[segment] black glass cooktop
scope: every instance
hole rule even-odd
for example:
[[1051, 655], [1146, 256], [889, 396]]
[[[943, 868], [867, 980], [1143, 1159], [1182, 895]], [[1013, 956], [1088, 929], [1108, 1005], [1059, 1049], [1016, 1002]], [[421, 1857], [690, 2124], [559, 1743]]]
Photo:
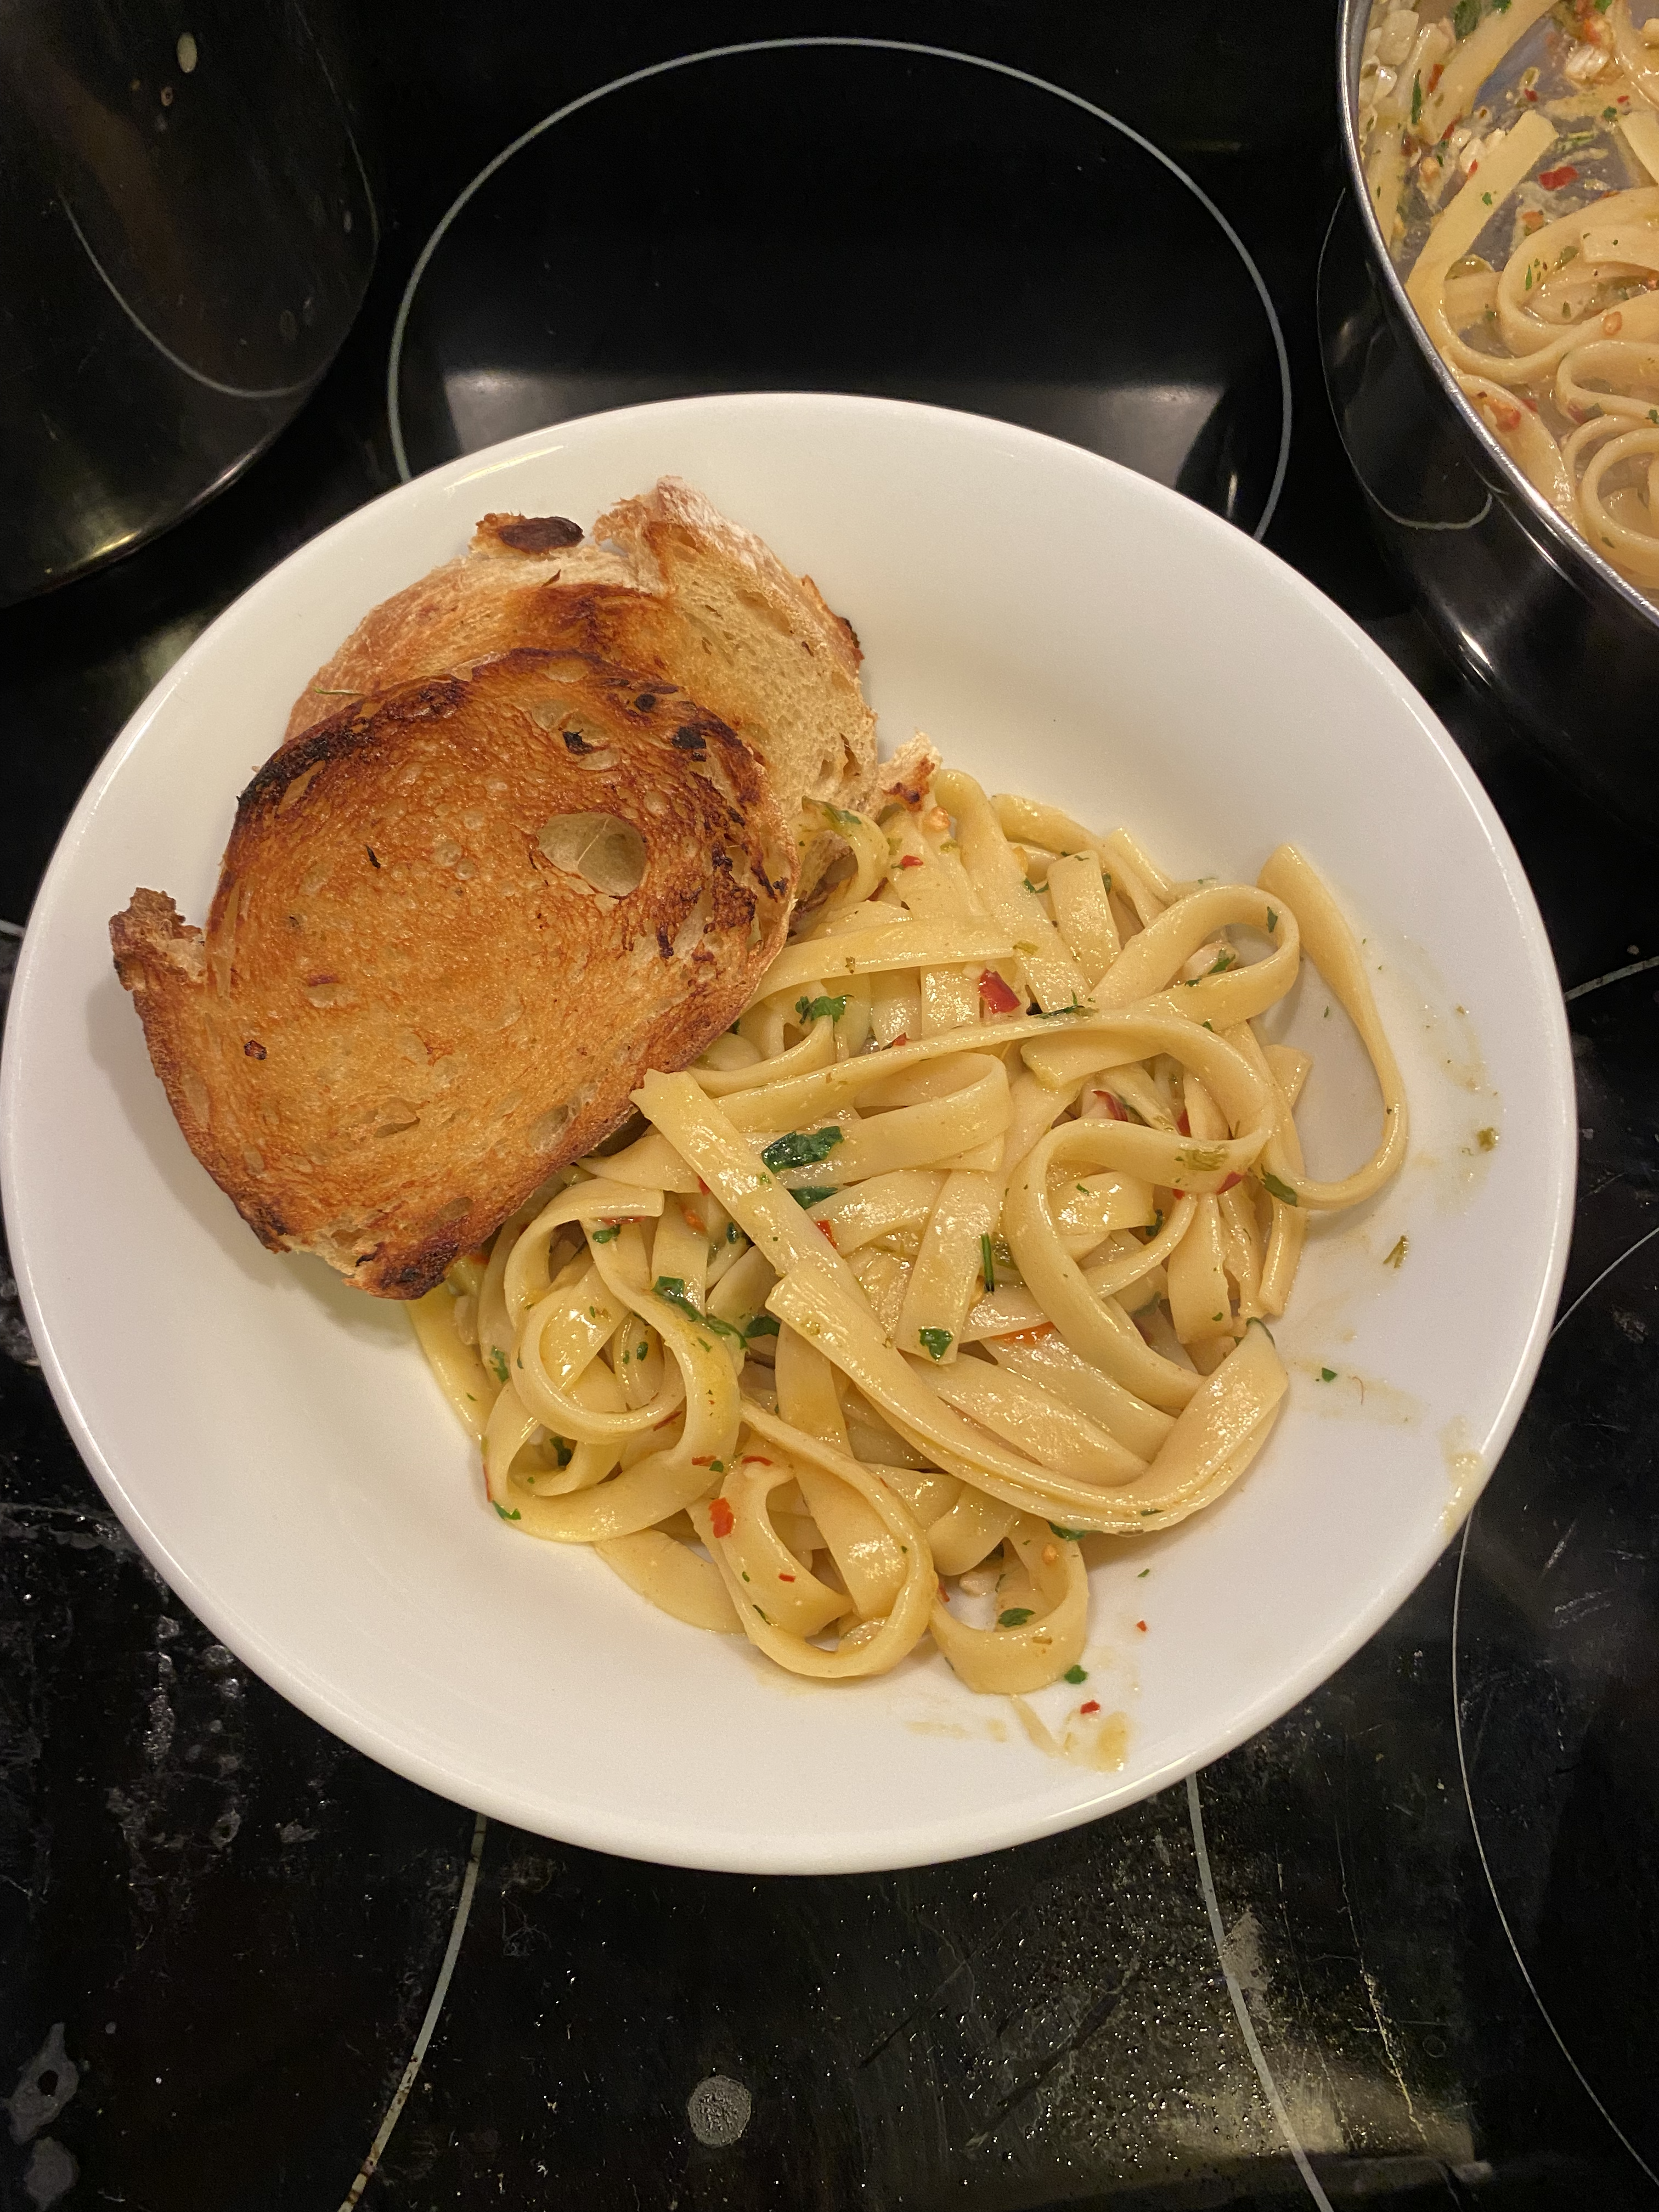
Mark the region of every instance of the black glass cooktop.
[[1374, 553], [1327, 413], [1313, 337], [1313, 274], [1338, 190], [1329, 9], [1294, 0], [1147, 11], [978, 4], [696, 10], [621, 4], [580, 21], [496, 1], [459, 14], [422, 1], [336, 21], [380, 221], [380, 258], [363, 313], [315, 398], [240, 481], [173, 532], [106, 571], [0, 617], [0, 963], [80, 786], [130, 711], [228, 599], [296, 544], [408, 471], [559, 416], [691, 391], [793, 386], [896, 392], [1030, 422], [1140, 467], [1255, 532], [1362, 620], [1442, 714], [1495, 797], [1536, 885], [1568, 996], [1583, 1121], [1578, 1223], [1559, 1324], [1520, 1431], [1464, 1533], [1389, 1626], [1302, 1708], [1200, 1777], [1117, 1817], [1016, 1852], [888, 1877], [757, 1881], [639, 1867], [497, 1827], [369, 1765], [277, 1699], [176, 1603], [106, 1510], [50, 1405], [7, 1279], [0, 1340], [0, 2207], [252, 2212], [344, 2208], [842, 2208], [1569, 2207], [1613, 2212], [1659, 2199], [1659, 901], [1652, 853], [1558, 784], [1440, 659]]

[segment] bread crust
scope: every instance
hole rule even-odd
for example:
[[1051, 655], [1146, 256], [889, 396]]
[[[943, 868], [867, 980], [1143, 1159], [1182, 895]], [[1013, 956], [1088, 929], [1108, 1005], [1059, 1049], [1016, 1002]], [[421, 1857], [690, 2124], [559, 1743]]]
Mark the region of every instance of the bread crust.
[[645, 669], [585, 651], [516, 646], [463, 674], [428, 673], [346, 704], [288, 740], [241, 793], [205, 932], [186, 925], [165, 894], [141, 889], [110, 927], [116, 966], [140, 1013], [151, 1059], [191, 1150], [269, 1249], [313, 1251], [373, 1294], [411, 1299], [434, 1285], [459, 1253], [479, 1244], [557, 1168], [587, 1151], [622, 1120], [646, 1070], [684, 1066], [732, 1022], [783, 940], [797, 881], [798, 848], [762, 757], [720, 717]]

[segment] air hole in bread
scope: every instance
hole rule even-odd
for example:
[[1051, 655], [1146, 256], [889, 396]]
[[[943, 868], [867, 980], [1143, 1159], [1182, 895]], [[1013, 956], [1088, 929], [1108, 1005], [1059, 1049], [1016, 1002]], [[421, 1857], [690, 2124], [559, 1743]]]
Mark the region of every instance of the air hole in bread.
[[554, 698], [537, 702], [529, 708], [531, 718], [541, 729], [558, 734], [566, 751], [575, 757], [600, 750], [610, 744], [609, 734], [603, 726], [582, 714], [568, 699]]
[[574, 1109], [567, 1102], [547, 1109], [532, 1124], [529, 1133], [532, 1146], [538, 1152], [552, 1149], [572, 1117]]
[[672, 951], [675, 957], [684, 959], [700, 940], [710, 921], [710, 902], [707, 891], [700, 894], [692, 909], [682, 923], [672, 942]]
[[544, 824], [537, 838], [540, 849], [556, 868], [581, 877], [596, 889], [614, 896], [626, 896], [637, 889], [645, 873], [647, 854], [643, 838], [635, 828], [613, 815], [599, 811], [556, 815]]
[[302, 798], [311, 781], [319, 772], [322, 764], [319, 761], [305, 769], [287, 785], [276, 810], [278, 813], [285, 812]]

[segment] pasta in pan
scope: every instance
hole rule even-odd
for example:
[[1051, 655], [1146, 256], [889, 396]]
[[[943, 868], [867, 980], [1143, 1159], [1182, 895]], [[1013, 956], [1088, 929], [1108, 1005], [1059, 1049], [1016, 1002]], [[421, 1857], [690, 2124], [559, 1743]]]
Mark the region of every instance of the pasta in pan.
[[[636, 1096], [643, 1132], [565, 1170], [410, 1311], [430, 1364], [481, 1449], [489, 1501], [517, 1532], [590, 1547], [641, 1597], [696, 1627], [739, 1633], [790, 1673], [830, 1681], [880, 1674], [929, 1637], [964, 1684], [982, 1692], [1030, 1692], [1078, 1668], [1089, 1624], [1084, 1537], [1164, 1529], [1213, 1503], [1245, 1472], [1273, 1428], [1288, 1381], [1267, 1327], [1290, 1298], [1310, 1215], [1358, 1205], [1397, 1171], [1407, 1145], [1407, 1102], [1353, 939], [1330, 893], [1299, 853], [1281, 846], [1253, 885], [1172, 883], [1125, 832], [1098, 838], [1051, 806], [987, 793], [968, 775], [940, 769], [893, 789], [877, 818], [824, 811], [847, 851], [840, 879], [798, 927], [734, 1028], [688, 1071], [648, 1076]], [[1306, 957], [1352, 1019], [1377, 1074], [1383, 1122], [1370, 1160], [1335, 1182], [1307, 1175], [1293, 1111], [1310, 1062], [1252, 1026], [1289, 992]], [[989, 1626], [970, 1601], [995, 1591]]]
[[1488, 428], [1537, 491], [1637, 588], [1659, 594], [1659, 14], [1638, 22], [1628, 0], [1376, 0], [1365, 38], [1359, 89], [1359, 127], [1371, 204], [1428, 337]]

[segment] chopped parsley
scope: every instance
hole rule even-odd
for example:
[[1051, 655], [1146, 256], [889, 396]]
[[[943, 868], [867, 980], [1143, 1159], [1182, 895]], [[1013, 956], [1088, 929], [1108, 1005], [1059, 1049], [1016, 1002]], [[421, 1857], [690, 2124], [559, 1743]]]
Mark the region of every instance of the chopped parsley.
[[617, 1225], [596, 1225], [589, 1231], [589, 1242], [594, 1244], [605, 1244], [616, 1239], [621, 1234]]
[[763, 1313], [756, 1316], [748, 1324], [744, 1333], [746, 1339], [780, 1334], [780, 1324], [777, 1317]]
[[1269, 908], [1267, 911], [1267, 927], [1269, 933], [1276, 932], [1278, 925], [1278, 915], [1276, 910]]
[[1211, 1173], [1220, 1170], [1225, 1165], [1225, 1154], [1217, 1147], [1190, 1149], [1177, 1155], [1178, 1164], [1195, 1173]]
[[995, 1273], [993, 1240], [989, 1233], [983, 1233], [980, 1240], [981, 1263], [981, 1274], [985, 1291], [988, 1294], [994, 1291], [995, 1287]]
[[1268, 1194], [1283, 1203], [1294, 1206], [1299, 1203], [1296, 1192], [1270, 1171], [1262, 1170], [1259, 1179]]
[[1337, 1378], [1337, 1371], [1327, 1367], [1322, 1367], [1316, 1380], [1323, 1383], [1328, 1383]]
[[1033, 1617], [1034, 1607], [1010, 1607], [999, 1614], [997, 1623], [998, 1628], [1017, 1628], [1023, 1626]]
[[775, 1173], [823, 1162], [836, 1146], [843, 1142], [844, 1132], [838, 1127], [832, 1125], [811, 1132], [793, 1132], [779, 1138], [763, 1150], [763, 1158], [767, 1166]]
[[522, 1518], [520, 1509], [508, 1509], [496, 1501], [495, 1509], [500, 1517], [506, 1521], [518, 1521]]
[[1414, 77], [1410, 112], [1411, 124], [1414, 126], [1420, 122], [1422, 112], [1423, 100], [1420, 75]]
[[498, 1346], [492, 1347], [489, 1355], [489, 1363], [500, 1383], [504, 1387], [508, 1380], [508, 1370], [505, 1355]]
[[939, 1328], [925, 1328], [918, 1330], [918, 1338], [922, 1346], [936, 1363], [941, 1361], [953, 1341], [952, 1332]]
[[794, 1187], [790, 1194], [803, 1208], [807, 1208], [836, 1194], [837, 1186], [807, 1185]]
[[848, 1001], [847, 994], [824, 995], [811, 999], [804, 994], [796, 1002], [796, 1011], [803, 1025], [826, 1017], [834, 1023], [843, 1017]]
[[1074, 1664], [1066, 1671], [1062, 1679], [1072, 1685], [1079, 1685], [1088, 1679], [1087, 1671], [1081, 1665]]
[[1078, 1540], [1088, 1532], [1082, 1530], [1066, 1528], [1056, 1523], [1049, 1522], [1052, 1534], [1064, 1540], [1073, 1541]]
[[741, 1345], [744, 1340], [744, 1333], [732, 1324], [698, 1308], [682, 1277], [658, 1276], [653, 1286], [655, 1294], [688, 1316], [718, 1334]]
[[1151, 1570], [1150, 1567], [1141, 1570], [1136, 1578], [1140, 1579], [1146, 1578], [1150, 1575]]
[[1382, 1264], [1399, 1271], [1408, 1251], [1408, 1237], [1402, 1233], [1385, 1257]]
[[1188, 988], [1194, 988], [1196, 984], [1209, 976], [1221, 973], [1237, 963], [1237, 954], [1226, 948], [1223, 948], [1218, 954], [1213, 964], [1200, 976], [1188, 979]]
[[1452, 19], [1454, 31], [1460, 40], [1467, 39], [1477, 27], [1480, 15], [1480, 0], [1457, 0]]

